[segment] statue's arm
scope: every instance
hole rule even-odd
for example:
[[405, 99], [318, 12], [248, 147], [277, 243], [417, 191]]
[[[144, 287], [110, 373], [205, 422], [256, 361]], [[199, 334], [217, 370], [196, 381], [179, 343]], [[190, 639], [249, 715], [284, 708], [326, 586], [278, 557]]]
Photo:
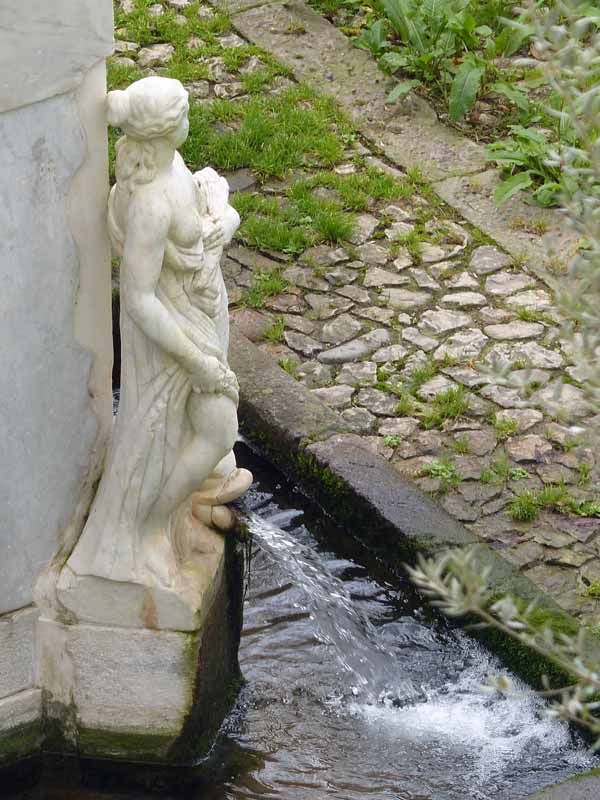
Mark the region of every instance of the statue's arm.
[[127, 231], [123, 250], [122, 267], [123, 298], [125, 302], [125, 309], [148, 338], [173, 357], [188, 373], [196, 373], [207, 366], [207, 358], [184, 334], [156, 295], [156, 289], [162, 267], [165, 245], [171, 219], [171, 211], [168, 202], [149, 190], [139, 189], [130, 198]]
[[205, 221], [204, 244], [207, 249], [217, 248], [229, 243], [232, 239], [241, 222], [239, 215], [235, 208], [229, 204], [229, 187], [227, 181], [210, 167], [193, 173], [193, 176], [203, 196], [209, 218]]

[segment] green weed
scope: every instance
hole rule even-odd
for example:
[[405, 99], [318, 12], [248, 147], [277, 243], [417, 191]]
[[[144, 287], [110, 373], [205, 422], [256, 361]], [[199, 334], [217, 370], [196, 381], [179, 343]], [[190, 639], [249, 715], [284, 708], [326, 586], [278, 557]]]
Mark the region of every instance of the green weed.
[[433, 398], [432, 402], [425, 413], [421, 421], [421, 426], [426, 430], [436, 428], [441, 428], [444, 422], [450, 419], [454, 419], [466, 413], [469, 406], [468, 400], [464, 387], [460, 386], [451, 388]]
[[500, 419], [494, 418], [493, 422], [497, 437], [499, 441], [503, 441], [516, 433], [519, 428], [519, 424], [517, 420], [513, 418], [504, 418]]
[[285, 322], [283, 317], [277, 317], [273, 322], [271, 326], [266, 330], [264, 334], [264, 338], [270, 341], [277, 342], [282, 341], [285, 328]]
[[384, 436], [383, 440], [386, 447], [396, 448], [402, 444], [402, 437], [395, 435], [388, 435]]
[[244, 297], [245, 303], [254, 308], [259, 308], [263, 307], [266, 299], [279, 294], [287, 288], [288, 284], [279, 268], [275, 268], [269, 271], [259, 271], [254, 274], [251, 287], [247, 291]]
[[289, 358], [282, 358], [278, 360], [279, 366], [292, 377], [297, 380], [298, 378], [298, 365], [293, 359]]
[[461, 481], [461, 477], [453, 463], [447, 459], [435, 459], [423, 467], [420, 474], [424, 476], [438, 479], [440, 482], [440, 491], [444, 493]]

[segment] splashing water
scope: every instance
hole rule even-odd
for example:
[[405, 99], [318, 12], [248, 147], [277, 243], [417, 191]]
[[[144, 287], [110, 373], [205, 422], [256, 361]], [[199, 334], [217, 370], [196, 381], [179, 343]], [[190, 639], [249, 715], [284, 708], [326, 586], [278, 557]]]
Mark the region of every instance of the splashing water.
[[283, 508], [270, 494], [254, 490], [244, 504], [256, 546], [241, 655], [243, 668], [251, 686], [243, 734], [244, 743], [269, 754], [250, 780], [241, 776], [231, 783], [228, 797], [357, 800], [361, 798], [416, 800], [520, 800], [532, 792], [593, 765], [593, 759], [567, 725], [545, 716], [545, 703], [514, 677], [516, 693], [508, 698], [482, 689], [488, 675], [503, 671], [498, 661], [462, 632], [449, 630], [443, 622], [427, 621], [422, 609], [406, 608], [407, 602], [391, 585], [373, 580], [354, 558], [345, 557], [346, 544], [328, 530], [325, 547], [335, 540], [336, 553], [324, 549], [303, 521], [314, 522], [297, 511]]

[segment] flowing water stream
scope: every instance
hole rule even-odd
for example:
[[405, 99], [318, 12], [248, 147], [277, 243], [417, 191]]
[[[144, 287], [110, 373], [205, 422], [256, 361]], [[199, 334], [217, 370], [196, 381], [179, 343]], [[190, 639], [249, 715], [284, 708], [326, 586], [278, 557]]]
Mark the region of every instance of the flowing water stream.
[[[482, 690], [486, 675], [503, 670], [498, 662], [459, 629], [453, 629], [420, 604], [410, 586], [386, 574], [361, 546], [329, 522], [260, 461], [243, 452], [258, 480], [242, 503], [254, 538], [240, 657], [246, 683], [236, 709], [224, 727], [204, 777], [197, 784], [158, 792], [158, 797], [192, 800], [252, 799], [265, 800], [521, 800], [534, 791], [594, 765], [584, 745], [565, 724], [545, 718], [543, 702], [518, 681], [519, 694], [507, 699]], [[138, 800], [155, 794], [70, 783], [48, 780], [44, 798], [51, 800]]]

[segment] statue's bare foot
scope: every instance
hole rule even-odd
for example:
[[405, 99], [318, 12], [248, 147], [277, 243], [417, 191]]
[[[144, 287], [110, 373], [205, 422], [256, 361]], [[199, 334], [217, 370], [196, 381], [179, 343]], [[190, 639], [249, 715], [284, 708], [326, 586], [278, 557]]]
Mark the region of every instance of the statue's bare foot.
[[236, 524], [236, 518], [233, 512], [228, 507], [220, 505], [208, 505], [194, 501], [192, 507], [192, 512], [195, 518], [206, 525], [224, 532], [233, 529]]
[[242, 496], [251, 486], [253, 479], [252, 473], [245, 469], [241, 468], [236, 468], [221, 480], [209, 479], [202, 484], [198, 491], [194, 493], [193, 498], [194, 503], [211, 506], [224, 505]]

